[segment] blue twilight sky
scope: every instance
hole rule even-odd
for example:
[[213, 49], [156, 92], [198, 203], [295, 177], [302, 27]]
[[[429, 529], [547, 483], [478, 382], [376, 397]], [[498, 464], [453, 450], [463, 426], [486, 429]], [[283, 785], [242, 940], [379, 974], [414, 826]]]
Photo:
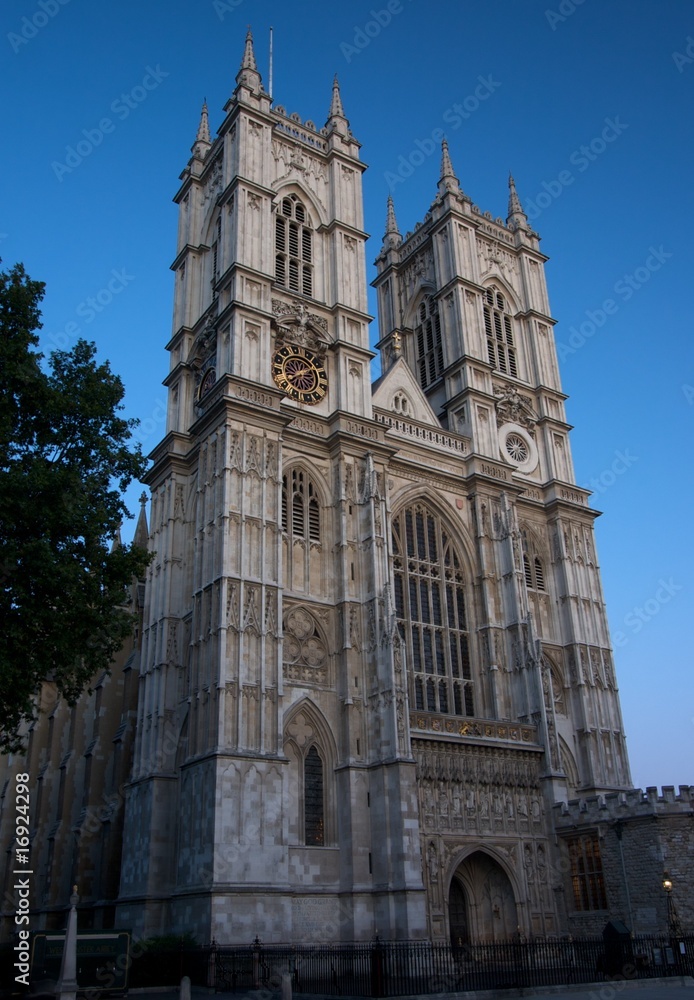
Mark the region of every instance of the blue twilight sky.
[[[117, 0], [7, 0], [0, 11], [3, 159], [0, 247], [5, 266], [23, 260], [31, 276], [47, 282], [42, 348], [70, 345], [78, 334], [93, 340], [127, 385], [127, 413], [143, 420], [139, 435], [148, 451], [163, 433], [165, 344], [169, 338], [177, 214], [171, 200], [194, 139], [203, 97], [208, 98], [212, 129], [218, 128], [238, 70], [247, 23], [253, 27], [260, 70], [267, 85], [269, 25], [274, 25], [274, 98], [290, 111], [323, 125], [328, 111], [333, 73], [339, 74], [345, 110], [368, 165], [364, 186], [369, 261], [380, 247], [389, 188], [403, 234], [422, 218], [435, 194], [440, 158], [429, 137], [445, 128], [461, 186], [483, 210], [505, 218], [509, 169], [550, 261], [547, 272], [568, 407], [578, 484], [594, 489], [593, 506], [603, 511], [597, 535], [635, 785], [693, 783], [694, 679], [689, 628], [692, 605], [692, 466], [684, 462], [694, 437], [694, 363], [692, 345], [690, 228], [694, 204], [692, 100], [694, 93], [694, 6], [685, 0], [396, 0], [350, 3], [261, 0]], [[129, 493], [133, 510], [140, 489]]]

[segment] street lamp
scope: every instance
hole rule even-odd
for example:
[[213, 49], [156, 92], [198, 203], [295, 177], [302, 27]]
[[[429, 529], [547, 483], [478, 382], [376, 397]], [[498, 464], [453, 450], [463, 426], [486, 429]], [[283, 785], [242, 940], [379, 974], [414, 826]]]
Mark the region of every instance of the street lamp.
[[668, 930], [671, 938], [676, 938], [680, 936], [680, 932], [679, 923], [673, 898], [673, 883], [668, 872], [664, 871], [662, 885], [666, 894], [667, 902], [667, 908]]

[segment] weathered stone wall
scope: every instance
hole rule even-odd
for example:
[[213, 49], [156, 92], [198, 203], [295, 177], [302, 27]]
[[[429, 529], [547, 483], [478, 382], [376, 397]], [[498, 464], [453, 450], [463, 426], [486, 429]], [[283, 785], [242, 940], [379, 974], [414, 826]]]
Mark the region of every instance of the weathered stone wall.
[[[92, 690], [83, 694], [74, 708], [70, 708], [51, 683], [44, 684], [40, 696], [40, 713], [28, 734], [26, 755], [0, 756], [0, 857], [10, 859], [14, 841], [14, 786], [17, 773], [29, 773], [31, 849], [30, 901], [32, 930], [62, 928], [72, 885], [78, 885], [81, 925], [97, 927], [113, 927], [121, 864], [124, 805], [131, 764], [138, 691], [136, 643], [131, 639], [115, 659], [109, 672], [93, 679]], [[7, 938], [14, 930], [14, 910], [16, 902], [12, 888], [12, 864], [7, 864], [0, 907], [0, 938]]]

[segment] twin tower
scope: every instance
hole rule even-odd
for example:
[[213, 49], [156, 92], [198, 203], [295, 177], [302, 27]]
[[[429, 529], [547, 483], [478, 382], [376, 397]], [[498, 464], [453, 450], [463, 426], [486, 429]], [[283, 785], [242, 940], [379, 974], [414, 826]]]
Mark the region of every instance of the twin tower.
[[155, 554], [146, 581], [133, 764], [127, 789], [117, 924], [146, 935], [190, 931], [202, 942], [339, 941], [390, 939], [495, 940], [517, 933], [559, 933], [571, 923], [571, 880], [557, 889], [578, 851], [600, 851], [589, 831], [578, 847], [554, 835], [553, 803], [631, 786], [587, 493], [575, 484], [544, 273], [545, 259], [511, 182], [507, 221], [480, 211], [461, 188], [444, 141], [440, 180], [421, 223], [403, 237], [389, 198], [385, 236], [376, 260], [381, 376], [372, 385], [360, 150], [345, 114], [336, 80], [325, 126], [289, 114], [264, 91], [249, 32], [237, 83], [216, 138], [211, 139], [206, 106], [176, 200], [179, 211], [166, 435], [152, 454], [149, 544]]

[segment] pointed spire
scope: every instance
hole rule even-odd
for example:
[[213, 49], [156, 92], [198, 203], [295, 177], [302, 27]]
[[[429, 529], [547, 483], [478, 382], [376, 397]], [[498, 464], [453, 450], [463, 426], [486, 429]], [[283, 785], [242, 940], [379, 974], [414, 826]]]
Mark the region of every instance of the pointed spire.
[[241, 65], [241, 69], [257, 70], [257, 66], [254, 53], [252, 32], [250, 25], [248, 25], [243, 59]]
[[442, 152], [440, 177], [438, 185], [441, 196], [447, 192], [461, 193], [458, 179], [455, 174], [450, 156], [447, 139], [444, 137], [442, 141]]
[[383, 243], [385, 248], [390, 249], [398, 247], [402, 242], [402, 237], [399, 231], [395, 213], [393, 200], [391, 195], [388, 195], [387, 204], [387, 209], [386, 226]]
[[121, 536], [122, 522], [121, 520], [113, 537], [110, 551], [113, 552], [121, 548], [122, 548], [122, 540]]
[[210, 135], [208, 113], [208, 107], [205, 98], [201, 110], [201, 117], [196, 138], [196, 141], [210, 143]]
[[399, 232], [396, 219], [393, 199], [391, 195], [388, 195], [387, 204], [386, 234], [396, 234], [400, 235]]
[[134, 544], [146, 549], [148, 542], [148, 528], [146, 512], [146, 506], [148, 499], [147, 494], [143, 491], [139, 499], [141, 507], [136, 528], [133, 539]]
[[192, 147], [192, 151], [195, 157], [203, 160], [211, 145], [211, 140], [209, 126], [208, 109], [205, 98], [202, 106], [200, 122], [198, 128], [195, 142]]
[[257, 68], [253, 45], [253, 39], [250, 24], [247, 31], [243, 56], [239, 72], [236, 77], [237, 84], [246, 86], [252, 91], [260, 91], [262, 88], [261, 78]]
[[342, 103], [339, 83], [337, 75], [335, 73], [332, 90], [332, 97], [329, 118], [338, 117], [345, 117]]
[[339, 82], [336, 74], [333, 81], [331, 104], [326, 126], [329, 132], [334, 131], [346, 138], [350, 136], [349, 123], [345, 115], [341, 97]]
[[526, 215], [523, 210], [516, 188], [513, 176], [509, 172], [509, 195], [507, 224], [512, 228], [527, 228], [528, 224], [528, 220]]
[[455, 176], [450, 156], [448, 142], [445, 136], [442, 141], [442, 149], [441, 168], [440, 179], [444, 179]]

